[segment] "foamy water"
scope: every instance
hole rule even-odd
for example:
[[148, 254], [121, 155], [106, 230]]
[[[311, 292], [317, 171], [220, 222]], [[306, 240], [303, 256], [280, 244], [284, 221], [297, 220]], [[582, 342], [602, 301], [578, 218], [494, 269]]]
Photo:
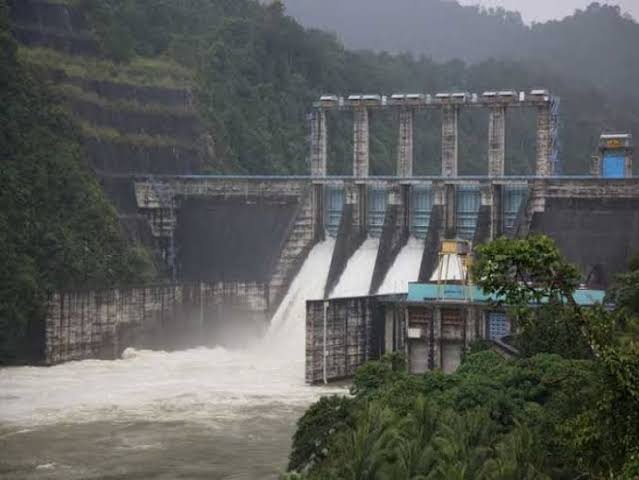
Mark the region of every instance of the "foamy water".
[[398, 255], [394, 263], [386, 276], [384, 281], [378, 292], [380, 294], [408, 293], [408, 282], [414, 282], [418, 280], [422, 259], [425, 247], [424, 241], [411, 237]]
[[[330, 238], [315, 247], [308, 256], [300, 272], [292, 283], [282, 304], [272, 319], [270, 328], [263, 342], [267, 348], [277, 350], [279, 358], [286, 358], [297, 366], [296, 375], [303, 377], [303, 373], [305, 357], [305, 324], [306, 300], [317, 300], [323, 298], [331, 261], [335, 245], [335, 239]], [[293, 321], [290, 319], [302, 319]]]
[[363, 296], [368, 295], [370, 287], [380, 242], [378, 238], [368, 238], [353, 255], [349, 260], [345, 269], [337, 285], [329, 296], [332, 298], [337, 298]]
[[[49, 368], [10, 368], [0, 370], [0, 441], [6, 448], [0, 454], [0, 478], [97, 478], [110, 472], [86, 470], [87, 454], [93, 447], [88, 439], [103, 433], [108, 438], [94, 448], [108, 454], [116, 448], [157, 450], [153, 463], [163, 466], [167, 449], [183, 449], [192, 455], [191, 438], [212, 443], [197, 461], [206, 463], [201, 471], [218, 478], [275, 478], [272, 464], [283, 466], [296, 419], [308, 405], [326, 393], [346, 393], [343, 389], [320, 389], [304, 385], [305, 301], [322, 297], [334, 246], [333, 240], [318, 245], [312, 250], [276, 314], [267, 336], [246, 350], [236, 351], [220, 348], [202, 348], [172, 353], [129, 350], [117, 361], [86, 361], [69, 363]], [[24, 447], [41, 443], [44, 450], [49, 451], [56, 440], [61, 451], [51, 456], [43, 455], [26, 466], [40, 451]], [[143, 468], [136, 464], [126, 471], [148, 472], [147, 460], [141, 458]], [[175, 475], [186, 467], [178, 461], [166, 466]], [[3, 463], [15, 466], [7, 473], [2, 470]], [[231, 460], [241, 448], [247, 449], [236, 460]], [[61, 431], [67, 432], [64, 440], [58, 438]], [[182, 430], [174, 428], [176, 422], [183, 426]], [[137, 425], [134, 430], [127, 429], [130, 424]], [[230, 476], [215, 476], [224, 471]], [[8, 475], [23, 470], [27, 473]]]

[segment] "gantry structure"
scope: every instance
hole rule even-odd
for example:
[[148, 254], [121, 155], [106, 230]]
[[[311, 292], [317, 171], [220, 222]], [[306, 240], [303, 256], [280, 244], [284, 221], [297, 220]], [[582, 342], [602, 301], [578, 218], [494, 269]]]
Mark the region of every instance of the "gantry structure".
[[507, 110], [512, 108], [536, 110], [536, 177], [551, 177], [559, 175], [559, 142], [558, 137], [559, 115], [559, 98], [554, 96], [547, 89], [538, 89], [528, 92], [511, 90], [497, 91], [487, 91], [480, 94], [462, 92], [458, 93], [418, 94], [394, 94], [390, 96], [374, 94], [341, 97], [334, 95], [324, 95], [314, 104], [311, 119], [311, 173], [314, 178], [327, 176], [328, 136], [326, 112], [335, 111], [353, 114], [353, 176], [357, 178], [367, 178], [370, 170], [369, 129], [369, 113], [376, 110], [397, 112], [398, 121], [398, 147], [396, 175], [402, 178], [413, 177], [414, 154], [415, 116], [419, 110], [439, 110], [441, 114], [441, 177], [457, 177], [459, 160], [459, 116], [464, 109], [485, 109], [489, 111], [488, 156], [488, 177], [501, 177], [505, 176]]

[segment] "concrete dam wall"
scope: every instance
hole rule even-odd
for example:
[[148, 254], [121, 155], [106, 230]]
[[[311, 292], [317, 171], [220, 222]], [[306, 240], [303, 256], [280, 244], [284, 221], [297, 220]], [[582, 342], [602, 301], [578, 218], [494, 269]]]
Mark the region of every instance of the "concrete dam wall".
[[[397, 179], [372, 178], [367, 180], [291, 178], [189, 177], [138, 178], [126, 205], [132, 220], [148, 224], [148, 236], [182, 285], [160, 294], [134, 290], [117, 293], [67, 293], [53, 302], [47, 322], [47, 363], [116, 354], [126, 346], [157, 346], [167, 331], [164, 348], [198, 346], [203, 339], [198, 314], [203, 307], [206, 319], [220, 328], [209, 330], [211, 343], [226, 343], [222, 330], [250, 328], [254, 332], [270, 320], [313, 246], [329, 235], [336, 237], [323, 296], [333, 296], [332, 287], [340, 283], [354, 258], [368, 258], [367, 277], [356, 279], [364, 287], [358, 295], [375, 295], [405, 248], [419, 246], [406, 257], [417, 264], [409, 281], [428, 280], [434, 269], [441, 240], [453, 236], [481, 243], [496, 237], [546, 233], [555, 239], [563, 253], [579, 266], [588, 284], [607, 286], [624, 270], [632, 254], [639, 248], [639, 182], [635, 179], [607, 180], [590, 178], [572, 179], [415, 179], [408, 185]], [[337, 376], [349, 376], [359, 361], [376, 357], [382, 350], [372, 346], [376, 321], [359, 302], [348, 308], [347, 300], [343, 312], [327, 319], [341, 338], [351, 338], [357, 359], [333, 367]], [[205, 285], [207, 300], [201, 301], [195, 285]], [[360, 248], [369, 248], [373, 237], [376, 250], [360, 256]], [[341, 189], [341, 204], [326, 197]], [[175, 331], [201, 332], [194, 336], [171, 334]]]
[[128, 346], [143, 349], [169, 350], [214, 344], [242, 345], [241, 340], [262, 334], [268, 323], [268, 296], [264, 285], [237, 282], [189, 284], [77, 292], [56, 293], [49, 300], [44, 328], [43, 363], [49, 365], [84, 359], [118, 359]]
[[461, 237], [478, 245], [500, 236], [523, 236], [533, 233], [545, 233], [554, 238], [564, 254], [581, 268], [585, 279], [595, 270], [599, 271], [599, 284], [606, 286], [622, 271], [639, 244], [639, 234], [636, 227], [639, 196], [639, 179], [562, 178], [414, 178], [409, 182], [391, 178], [344, 179], [207, 177], [139, 179], [135, 185], [137, 212], [149, 220], [154, 239], [164, 258], [175, 258], [179, 278], [188, 281], [207, 281], [236, 280], [269, 283], [272, 299], [280, 298], [312, 245], [327, 235], [337, 237], [325, 292], [326, 297], [331, 294], [351, 260], [367, 238], [379, 238], [379, 245], [368, 288], [361, 294], [376, 293], [410, 237], [423, 244], [424, 251], [418, 280], [427, 280], [433, 272], [441, 239]]

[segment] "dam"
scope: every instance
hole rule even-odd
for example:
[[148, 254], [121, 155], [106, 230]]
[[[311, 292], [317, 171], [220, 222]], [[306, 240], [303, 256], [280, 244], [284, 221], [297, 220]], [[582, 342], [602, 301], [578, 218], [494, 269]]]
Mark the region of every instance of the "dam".
[[[632, 137], [603, 135], [588, 176], [560, 176], [557, 130], [558, 102], [547, 90], [534, 90], [529, 93], [513, 91], [431, 95], [419, 94], [324, 96], [314, 105], [310, 117], [310, 176], [113, 175], [105, 184], [107, 192], [116, 192], [120, 210], [146, 224], [148, 240], [161, 258], [171, 284], [133, 289], [96, 292], [59, 292], [50, 299], [47, 318], [41, 327], [41, 362], [48, 365], [89, 358], [118, 358], [125, 348], [181, 348], [199, 346], [203, 341], [223, 342], [263, 335], [312, 249], [321, 242], [334, 241], [321, 294], [298, 301], [406, 291], [408, 281], [427, 281], [434, 269], [441, 240], [456, 237], [477, 245], [501, 236], [521, 236], [541, 232], [553, 237], [565, 256], [580, 268], [589, 285], [605, 288], [624, 267], [639, 239], [639, 180], [632, 176]], [[506, 120], [509, 109], [529, 109], [536, 114], [536, 173], [530, 176], [506, 176]], [[488, 164], [483, 176], [459, 176], [458, 118], [465, 109], [486, 109], [489, 114]], [[370, 176], [369, 111], [388, 110], [397, 118], [398, 144], [395, 176]], [[413, 176], [415, 131], [413, 123], [416, 112], [423, 109], [441, 112], [441, 176]], [[353, 116], [353, 176], [327, 175], [328, 135], [326, 117], [329, 112]]]
[[[123, 224], [158, 252], [170, 283], [133, 288], [57, 292], [49, 298], [46, 317], [32, 325], [39, 362], [51, 368], [21, 368], [0, 370], [0, 436], [6, 446], [8, 472], [28, 472], [18, 478], [103, 478], [105, 472], [122, 472], [148, 478], [165, 474], [195, 477], [214, 473], [226, 478], [278, 478], [294, 431], [294, 420], [322, 394], [345, 393], [345, 388], [307, 386], [348, 377], [363, 363], [402, 345], [404, 326], [395, 305], [411, 281], [428, 280], [435, 269], [442, 240], [457, 237], [476, 245], [502, 235], [515, 236], [536, 232], [551, 234], [567, 257], [579, 266], [589, 285], [605, 287], [622, 271], [639, 240], [639, 181], [632, 174], [630, 137], [602, 137], [590, 176], [559, 176], [551, 96], [507, 96], [498, 106], [494, 97], [443, 97], [413, 96], [402, 106], [402, 98], [324, 98], [315, 105], [310, 120], [310, 175], [285, 177], [123, 174], [101, 175], [102, 185], [117, 205]], [[537, 114], [537, 173], [530, 176], [505, 176], [504, 108], [532, 108]], [[459, 149], [456, 124], [461, 109], [492, 107], [489, 161], [485, 176], [458, 176]], [[367, 109], [386, 109], [397, 112], [399, 145], [396, 176], [369, 176]], [[411, 174], [414, 159], [412, 109], [441, 109], [442, 115], [441, 175], [425, 177]], [[330, 176], [326, 170], [328, 137], [323, 117], [328, 110], [354, 117], [353, 176]]]

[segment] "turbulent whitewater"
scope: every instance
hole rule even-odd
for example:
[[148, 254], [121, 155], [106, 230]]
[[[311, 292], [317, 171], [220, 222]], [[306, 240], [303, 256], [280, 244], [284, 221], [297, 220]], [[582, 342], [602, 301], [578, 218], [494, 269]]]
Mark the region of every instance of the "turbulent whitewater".
[[338, 298], [362, 296], [368, 295], [370, 287], [380, 242], [377, 238], [368, 238], [354, 254], [348, 262], [346, 267], [337, 285], [331, 294], [331, 298]]
[[[12, 368], [0, 370], [0, 441], [5, 446], [0, 454], [0, 478], [99, 478], [111, 473], [107, 457], [128, 452], [146, 452], [140, 464], [132, 464], [125, 473], [134, 472], [138, 475], [151, 475], [148, 469], [162, 468], [170, 473], [165, 478], [191, 474], [210, 474], [210, 478], [275, 478], [285, 461], [296, 417], [324, 391], [304, 385], [304, 340], [305, 300], [322, 298], [334, 245], [332, 240], [318, 245], [312, 250], [273, 319], [268, 334], [245, 350], [235, 351], [219, 348], [201, 348], [174, 353], [127, 350], [121, 360], [74, 362], [50, 368]], [[168, 454], [167, 450], [184, 451], [187, 457], [202, 449], [201, 456], [196, 455], [196, 470]], [[190, 445], [194, 437], [207, 447]], [[97, 438], [103, 438], [91, 451]], [[96, 454], [100, 459], [89, 462]]]
[[417, 281], [418, 280], [421, 263], [425, 247], [423, 240], [419, 240], [413, 237], [411, 237], [398, 255], [395, 261], [378, 292], [380, 294], [406, 293], [408, 290], [408, 283]]

